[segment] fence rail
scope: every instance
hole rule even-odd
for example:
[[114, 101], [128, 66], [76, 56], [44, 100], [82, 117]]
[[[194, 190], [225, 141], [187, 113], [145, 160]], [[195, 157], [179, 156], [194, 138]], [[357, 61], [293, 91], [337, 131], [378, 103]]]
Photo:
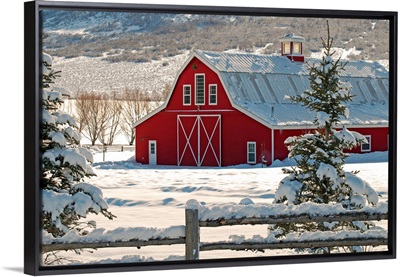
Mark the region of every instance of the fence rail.
[[171, 237], [153, 238], [145, 240], [137, 239], [133, 238], [127, 241], [114, 241], [74, 242], [62, 243], [55, 240], [50, 243], [43, 244], [41, 250], [43, 253], [53, 251], [89, 248], [97, 249], [102, 248], [135, 247], [151, 246], [154, 245], [168, 245], [185, 244], [185, 260], [195, 260], [199, 259], [200, 251], [225, 250], [245, 250], [249, 249], [253, 250], [318, 247], [351, 246], [375, 246], [388, 244], [387, 232], [366, 232], [361, 235], [357, 230], [344, 235], [331, 232], [328, 237], [321, 236], [324, 232], [320, 231], [314, 232], [315, 236], [311, 238], [299, 239], [290, 238], [282, 239], [271, 238], [263, 240], [254, 241], [250, 240], [235, 241], [201, 242], [200, 237], [200, 227], [215, 227], [239, 225], [275, 224], [289, 222], [305, 223], [314, 222], [372, 221], [388, 220], [388, 214], [387, 209], [374, 209], [367, 211], [348, 211], [325, 215], [316, 215], [312, 213], [286, 214], [279, 214], [267, 216], [250, 216], [237, 218], [233, 215], [216, 219], [203, 219], [199, 213], [199, 208], [187, 204], [185, 211], [185, 219], [184, 234], [176, 237]]
[[324, 247], [345, 246], [370, 246], [387, 245], [388, 241], [386, 238], [366, 238], [361, 240], [352, 238], [351, 239], [329, 240], [320, 240], [298, 241], [280, 241], [267, 243], [253, 242], [246, 242], [238, 244], [234, 243], [224, 242], [208, 243], [200, 245], [200, 251], [223, 250], [246, 250], [250, 249], [254, 250], [275, 249], [298, 248], [320, 248]]
[[171, 239], [156, 239], [142, 240], [120, 241], [114, 242], [110, 241], [100, 242], [90, 242], [84, 243], [80, 242], [76, 243], [60, 243], [46, 244], [42, 246], [42, 251], [43, 253], [47, 252], [65, 250], [72, 250], [88, 248], [96, 249], [105, 248], [110, 248], [133, 247], [154, 246], [181, 244], [185, 244], [186, 240], [184, 236], [183, 238]]
[[276, 224], [294, 221], [298, 223], [322, 222], [347, 221], [377, 221], [384, 220], [388, 219], [388, 214], [377, 213], [373, 213], [373, 214], [354, 211], [340, 214], [326, 215], [322, 216], [306, 214], [292, 215], [284, 215], [265, 217], [254, 217], [246, 218], [248, 217], [238, 218], [223, 218], [215, 220], [206, 221], [199, 221], [199, 227], [218, 227], [222, 226], [245, 225], [253, 225]]

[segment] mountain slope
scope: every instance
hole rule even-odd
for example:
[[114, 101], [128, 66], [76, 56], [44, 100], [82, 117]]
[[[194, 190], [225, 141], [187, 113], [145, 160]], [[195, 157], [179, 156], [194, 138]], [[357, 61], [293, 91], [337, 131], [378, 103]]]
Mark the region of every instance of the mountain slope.
[[[56, 58], [59, 63], [55, 64], [69, 80], [66, 85], [73, 93], [79, 90], [97, 90], [106, 91], [128, 87], [133, 87], [148, 91], [159, 91], [174, 78], [189, 51], [196, 49], [215, 51], [236, 51], [278, 55], [280, 51], [279, 38], [289, 33], [294, 33], [305, 38], [303, 52], [306, 57], [321, 55], [321, 37], [326, 37], [326, 19], [318, 18], [299, 18], [210, 15], [110, 12], [45, 10], [41, 12], [43, 27], [43, 49]], [[334, 45], [349, 59], [388, 60], [388, 46], [389, 30], [388, 21], [382, 20], [348, 19], [329, 19], [331, 35], [334, 39]], [[118, 62], [116, 67], [111, 65]], [[117, 75], [113, 73], [122, 71]]]
[[[184, 50], [198, 49], [220, 51], [231, 49], [237, 49], [245, 51], [252, 51], [254, 47], [260, 48], [265, 47], [264, 52], [270, 54], [279, 52], [279, 38], [289, 33], [295, 33], [302, 36], [306, 39], [305, 55], [309, 56], [311, 52], [318, 52], [320, 48], [320, 37], [326, 33], [326, 26], [325, 19], [311, 18], [255, 17], [243, 16], [170, 14], [113, 12], [74, 11], [58, 11], [48, 10], [42, 12], [42, 16], [44, 35], [44, 47], [54, 55], [67, 57], [86, 56], [102, 56], [106, 53], [116, 56], [121, 56], [121, 59], [110, 59], [110, 61], [126, 60], [143, 62], [149, 59], [158, 59], [163, 56], [174, 56]], [[389, 35], [388, 21], [344, 19], [329, 19], [331, 33], [335, 40], [336, 47], [347, 49], [355, 48], [363, 53], [357, 59], [363, 58], [376, 60], [388, 58], [388, 50], [387, 43]], [[129, 55], [133, 51], [138, 51], [144, 54], [141, 60], [135, 54]]]

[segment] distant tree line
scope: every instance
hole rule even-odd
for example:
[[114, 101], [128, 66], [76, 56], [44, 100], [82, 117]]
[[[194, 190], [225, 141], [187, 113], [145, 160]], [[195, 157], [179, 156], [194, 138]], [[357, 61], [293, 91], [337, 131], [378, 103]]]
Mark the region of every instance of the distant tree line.
[[161, 105], [165, 100], [170, 89], [169, 84], [164, 87], [163, 92], [157, 93], [150, 93], [134, 89], [126, 89], [122, 92], [113, 92], [109, 94], [94, 92], [78, 92], [75, 97], [74, 107], [72, 109], [78, 123], [79, 132], [85, 137], [94, 145], [99, 142], [103, 145], [113, 145], [116, 137], [122, 133], [126, 137], [128, 145], [133, 145], [135, 138], [135, 132], [134, 123]]

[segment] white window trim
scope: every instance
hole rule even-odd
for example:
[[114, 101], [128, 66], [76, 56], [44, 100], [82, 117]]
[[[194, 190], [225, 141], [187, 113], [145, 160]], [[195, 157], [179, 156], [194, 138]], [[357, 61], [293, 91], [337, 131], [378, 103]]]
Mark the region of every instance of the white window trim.
[[[364, 143], [361, 143], [360, 148], [361, 148], [361, 152], [371, 152], [371, 135], [364, 135], [364, 136], [369, 142], [368, 144]], [[368, 149], [363, 149], [363, 145], [367, 145], [369, 146]]]
[[[206, 85], [205, 74], [203, 73], [199, 74], [195, 74], [194, 84], [195, 88], [195, 96], [194, 94], [195, 100], [195, 105], [205, 105], [205, 87]], [[204, 82], [204, 92], [203, 103], [198, 103], [197, 101], [198, 97], [197, 92], [197, 76], [203, 76]]]
[[[247, 163], [250, 164], [256, 164], [257, 160], [256, 155], [257, 151], [256, 150], [256, 142], [250, 141], [248, 142], [247, 143], [247, 149], [246, 153], [247, 157]], [[254, 145], [254, 156], [254, 161], [250, 161], [249, 158], [249, 154], [253, 152], [251, 152], [249, 151], [249, 147], [250, 145]]]
[[[218, 89], [217, 84], [209, 84], [209, 105], [217, 105], [218, 101], [218, 96], [217, 98], [218, 93]], [[211, 87], [215, 86], [213, 87], [215, 87], [215, 103], [211, 103]]]
[[[190, 106], [191, 104], [191, 85], [183, 85], [183, 105], [186, 106]], [[189, 88], [189, 103], [185, 103], [185, 88], [189, 87], [187, 88]]]

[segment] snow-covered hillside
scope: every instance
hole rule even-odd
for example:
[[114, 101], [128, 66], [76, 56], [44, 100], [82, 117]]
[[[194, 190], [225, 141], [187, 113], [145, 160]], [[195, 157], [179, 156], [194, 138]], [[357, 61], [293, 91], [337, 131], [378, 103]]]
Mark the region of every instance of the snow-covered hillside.
[[190, 53], [187, 51], [184, 53], [173, 57], [165, 58], [161, 60], [144, 63], [125, 62], [111, 63], [96, 57], [79, 57], [67, 59], [54, 57], [54, 69], [61, 71], [61, 76], [58, 81], [58, 85], [70, 91], [73, 95], [79, 91], [91, 91], [108, 93], [115, 91], [124, 91], [126, 88], [131, 89], [140, 89], [141, 91], [156, 92], [160, 92], [166, 84], [172, 84], [176, 75]]
[[[106, 93], [126, 88], [138, 88], [143, 91], [158, 91], [167, 84], [171, 83], [190, 51], [194, 49], [213, 51], [237, 51], [264, 54], [280, 55], [280, 47], [279, 38], [292, 32], [302, 36], [306, 39], [303, 50], [306, 57], [315, 57], [321, 55], [320, 34], [325, 33], [325, 19], [312, 19], [274, 17], [179, 14], [147, 13], [70, 11], [43, 10], [42, 14], [44, 35], [43, 44], [44, 50], [54, 57], [54, 69], [62, 71], [59, 85], [75, 93], [79, 90], [84, 91], [101, 91]], [[355, 60], [388, 60], [388, 23], [383, 20], [366, 20], [352, 21], [348, 19], [330, 19], [331, 34], [335, 37], [335, 43], [343, 57]]]
[[236, 16], [215, 16], [205, 16], [189, 14], [159, 13], [141, 13], [119, 12], [86, 11], [50, 10], [43, 10], [42, 15], [45, 29], [51, 32], [56, 32], [60, 30], [79, 33], [84, 33], [88, 35], [99, 33], [115, 34], [118, 33], [139, 33], [151, 31], [161, 28], [167, 24], [178, 23], [194, 22], [200, 27], [213, 24], [213, 22], [217, 22], [226, 20], [235, 22]]

